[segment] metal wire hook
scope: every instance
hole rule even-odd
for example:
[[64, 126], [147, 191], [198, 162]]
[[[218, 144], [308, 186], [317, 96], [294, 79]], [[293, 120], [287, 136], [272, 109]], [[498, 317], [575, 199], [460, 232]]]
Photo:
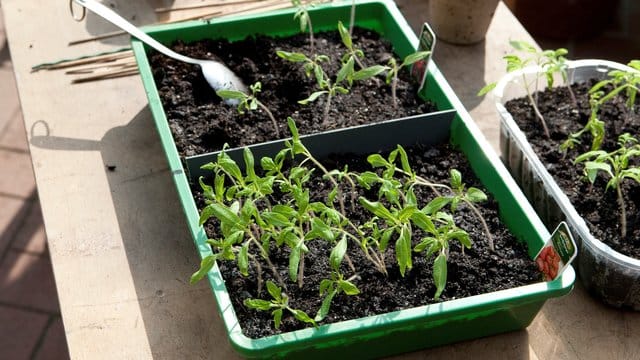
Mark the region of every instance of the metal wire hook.
[[77, 17], [74, 11], [74, 5], [73, 7], [74, 0], [69, 0], [69, 7], [72, 17], [75, 21], [80, 22], [86, 17], [86, 9], [83, 5], [82, 8], [82, 12], [80, 17]]

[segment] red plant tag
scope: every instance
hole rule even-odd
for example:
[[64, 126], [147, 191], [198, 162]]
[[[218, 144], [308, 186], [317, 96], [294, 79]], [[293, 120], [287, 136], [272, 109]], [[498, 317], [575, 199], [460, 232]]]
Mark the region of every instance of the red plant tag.
[[545, 281], [549, 281], [557, 279], [574, 259], [577, 254], [577, 246], [567, 225], [565, 222], [561, 222], [536, 256], [535, 260], [538, 267], [545, 277]]
[[417, 51], [429, 51], [430, 55], [424, 59], [418, 61], [411, 66], [411, 74], [413, 78], [420, 82], [419, 93], [421, 93], [426, 83], [429, 63], [432, 57], [436, 41], [436, 35], [426, 22], [424, 23], [419, 40], [419, 45]]

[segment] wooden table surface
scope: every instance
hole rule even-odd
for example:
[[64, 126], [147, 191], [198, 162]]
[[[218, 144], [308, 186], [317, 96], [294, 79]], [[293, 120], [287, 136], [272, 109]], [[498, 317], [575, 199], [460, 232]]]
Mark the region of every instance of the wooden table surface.
[[[197, 264], [197, 258], [149, 109], [141, 81], [137, 76], [73, 85], [62, 71], [32, 72], [30, 67], [41, 63], [111, 50], [129, 45], [126, 37], [68, 47], [67, 42], [114, 30], [111, 26], [90, 13], [82, 23], [71, 19], [67, 1], [2, 0], [2, 7], [47, 235], [70, 355], [74, 359], [228, 359], [235, 358], [215, 309], [214, 299], [205, 281], [193, 287], [187, 281]], [[473, 357], [483, 359], [640, 359], [640, 314], [608, 308], [589, 297], [579, 285], [569, 296], [549, 301], [527, 330], [401, 355], [398, 359], [445, 358], [452, 360]], [[500, 3], [485, 42], [471, 46], [455, 46], [441, 42], [435, 50], [435, 61], [486, 136], [497, 150], [498, 119], [490, 100], [478, 98], [474, 95], [485, 82], [497, 80], [504, 72], [502, 57], [508, 50], [508, 39], [532, 40], [504, 5]], [[152, 9], [170, 3], [176, 6], [190, 1], [112, 1], [117, 11], [140, 24], [156, 21]], [[418, 0], [397, 0], [414, 30], [427, 19], [426, 2]]]

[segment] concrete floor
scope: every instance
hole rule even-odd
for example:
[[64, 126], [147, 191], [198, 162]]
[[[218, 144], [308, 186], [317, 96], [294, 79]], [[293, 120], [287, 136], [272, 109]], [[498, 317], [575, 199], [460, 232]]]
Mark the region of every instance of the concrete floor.
[[31, 162], [25, 129], [22, 117], [10, 58], [4, 31], [2, 14], [0, 8], [0, 359], [49, 359], [53, 360], [69, 358], [48, 251], [46, 238]]

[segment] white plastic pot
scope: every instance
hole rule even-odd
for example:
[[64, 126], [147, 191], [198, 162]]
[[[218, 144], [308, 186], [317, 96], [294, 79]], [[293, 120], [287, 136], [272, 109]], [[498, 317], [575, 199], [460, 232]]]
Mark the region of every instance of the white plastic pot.
[[[525, 135], [519, 128], [511, 115], [504, 106], [508, 100], [525, 96], [522, 74], [526, 75], [528, 82], [533, 80], [540, 71], [538, 67], [531, 67], [507, 74], [498, 84], [493, 93], [496, 99], [496, 107], [501, 119], [500, 146], [503, 161], [550, 231], [561, 221], [566, 221], [579, 245], [577, 264], [579, 276], [588, 291], [608, 304], [617, 307], [629, 307], [640, 312], [640, 260], [621, 254], [594, 237], [590, 232], [586, 224], [539, 158], [534, 152]], [[568, 78], [571, 83], [583, 82], [589, 79], [605, 79], [609, 71], [616, 69], [631, 70], [629, 67], [615, 62], [600, 60], [581, 60], [569, 62]]]

